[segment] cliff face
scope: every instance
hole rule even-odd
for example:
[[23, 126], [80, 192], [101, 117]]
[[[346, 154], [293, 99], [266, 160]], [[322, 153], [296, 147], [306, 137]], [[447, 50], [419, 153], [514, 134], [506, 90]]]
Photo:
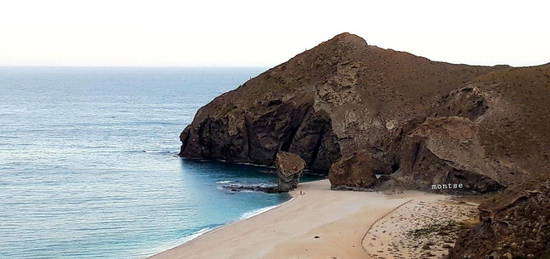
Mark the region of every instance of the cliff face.
[[[478, 77], [466, 83], [464, 87], [441, 97], [434, 105], [433, 113], [411, 131], [407, 135], [403, 142], [401, 154], [402, 167], [401, 174], [403, 178], [414, 181], [414, 184], [432, 182], [434, 177], [446, 178], [448, 182], [454, 183], [462, 181], [466, 184], [465, 188], [471, 192], [483, 192], [501, 189], [506, 186], [516, 184], [531, 177], [550, 174], [550, 163], [548, 163], [550, 139], [550, 65], [526, 68], [505, 68]], [[479, 178], [474, 175], [484, 176]]]
[[[492, 68], [445, 64], [431, 61], [405, 53], [382, 49], [368, 45], [364, 40], [354, 35], [345, 33], [297, 56], [287, 62], [269, 70], [234, 90], [220, 96], [199, 110], [193, 122], [181, 134], [182, 146], [180, 154], [185, 157], [225, 160], [231, 162], [245, 162], [272, 166], [277, 151], [288, 151], [300, 155], [307, 163], [307, 168], [326, 172], [332, 163], [343, 154], [360, 149], [370, 150], [386, 160], [397, 160], [393, 155], [396, 148], [394, 141], [402, 124], [427, 110], [433, 97], [447, 92], [476, 76], [492, 70]], [[391, 155], [384, 154], [391, 148]]]
[[[333, 189], [357, 189], [398, 185], [410, 188], [449, 193], [483, 193], [505, 189], [504, 196], [513, 194], [520, 198], [481, 205], [482, 223], [460, 239], [451, 254], [453, 258], [498, 254], [504, 256], [536, 256], [548, 252], [548, 180], [550, 172], [550, 64], [533, 67], [513, 68], [506, 66], [487, 67], [450, 64], [433, 61], [406, 53], [370, 46], [358, 36], [345, 32], [273, 68], [233, 90], [220, 96], [199, 110], [192, 123], [181, 134], [181, 157], [241, 162], [273, 166], [278, 151], [292, 152], [303, 158], [308, 169], [326, 174], [332, 165], [330, 178]], [[543, 183], [533, 192], [524, 193], [516, 190], [528, 189], [536, 183]]]
[[[236, 89], [220, 96], [199, 110], [193, 122], [181, 134], [181, 157], [222, 160], [230, 162], [242, 162], [273, 166], [277, 151], [285, 151], [297, 154], [306, 161], [306, 168], [326, 174], [335, 161], [359, 154], [383, 168], [392, 168], [382, 173], [391, 175], [388, 182], [426, 190], [434, 185], [461, 184], [463, 188], [451, 191], [474, 193], [499, 190], [529, 175], [547, 173], [549, 169], [550, 123], [550, 65], [524, 68], [470, 66], [436, 62], [406, 53], [369, 46], [362, 38], [345, 32], [250, 80]], [[334, 185], [345, 185], [345, 179], [339, 179]]]

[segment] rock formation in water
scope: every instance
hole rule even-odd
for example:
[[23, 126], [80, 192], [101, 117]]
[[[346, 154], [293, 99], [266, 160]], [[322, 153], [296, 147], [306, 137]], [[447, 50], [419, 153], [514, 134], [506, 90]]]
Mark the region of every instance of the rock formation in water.
[[280, 193], [278, 186], [273, 185], [261, 184], [246, 184], [232, 183], [228, 183], [230, 184], [225, 184], [221, 186], [224, 189], [228, 191], [233, 193], [237, 192], [246, 191], [263, 192], [268, 193]]
[[276, 160], [278, 180], [278, 192], [287, 192], [296, 188], [303, 173], [305, 166], [305, 161], [300, 157], [298, 155], [287, 152], [278, 152], [276, 155]]
[[[180, 135], [182, 143], [180, 155], [187, 158], [220, 160], [236, 163], [250, 163], [273, 166], [278, 152], [292, 152], [305, 160], [305, 167], [312, 172], [327, 174], [331, 168], [330, 178], [333, 188], [371, 188], [375, 183], [378, 188], [395, 186], [447, 193], [482, 193], [512, 189], [516, 186], [526, 186], [535, 178], [546, 179], [550, 176], [550, 65], [514, 68], [507, 66], [473, 66], [433, 61], [407, 53], [372, 46], [356, 35], [343, 33], [253, 78], [237, 88], [218, 97], [198, 111], [193, 121]], [[472, 240], [484, 240], [478, 247], [468, 248], [471, 244], [465, 239], [459, 240], [453, 253], [458, 256], [473, 254], [489, 255], [488, 250], [499, 246], [512, 254], [523, 248], [535, 256], [546, 247], [540, 247], [541, 240], [548, 244], [548, 236], [539, 233], [548, 233], [548, 209], [537, 211], [532, 218], [527, 213], [539, 206], [548, 206], [542, 200], [547, 191], [540, 189], [541, 194], [530, 194], [502, 208], [490, 211], [491, 217], [484, 217], [482, 223], [470, 232]], [[531, 241], [520, 241], [530, 228], [536, 234]], [[508, 239], [505, 233], [518, 233]], [[538, 219], [546, 220], [544, 224], [535, 223]], [[375, 174], [383, 175], [376, 180]]]

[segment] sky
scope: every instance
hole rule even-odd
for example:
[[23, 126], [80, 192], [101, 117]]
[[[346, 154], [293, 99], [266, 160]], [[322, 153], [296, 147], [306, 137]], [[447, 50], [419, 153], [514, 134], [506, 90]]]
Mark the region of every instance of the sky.
[[295, 55], [320, 43], [342, 32], [350, 32], [365, 38], [368, 44], [404, 51], [439, 61], [484, 65], [507, 64], [517, 66], [539, 65], [550, 62], [550, 1], [507, 1], [475, 0], [450, 1], [440, 0], [394, 1], [390, 0], [368, 1], [337, 0], [332, 1], [280, 0], [275, 1], [249, 0], [215, 1], [211, 0], [179, 1], [171, 0], [0, 0], [0, 65], [97, 66], [255, 66], [270, 67], [284, 62]]

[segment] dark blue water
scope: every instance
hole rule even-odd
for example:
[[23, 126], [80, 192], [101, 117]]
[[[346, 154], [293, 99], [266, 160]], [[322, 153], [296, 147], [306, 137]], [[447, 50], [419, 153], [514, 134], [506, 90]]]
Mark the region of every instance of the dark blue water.
[[227, 181], [246, 183], [275, 183], [275, 175], [265, 173], [266, 169], [248, 166], [232, 166], [219, 163], [203, 163], [184, 160], [176, 156], [179, 149], [179, 133], [192, 119], [197, 109], [222, 93], [234, 88], [263, 70], [259, 68], [242, 69], [156, 68], [7, 68], [0, 68], [0, 258], [58, 258], [65, 257], [88, 258], [141, 258], [183, 242], [197, 234], [248, 215], [255, 210], [279, 204], [287, 199], [285, 195], [250, 192], [230, 193], [219, 187]]

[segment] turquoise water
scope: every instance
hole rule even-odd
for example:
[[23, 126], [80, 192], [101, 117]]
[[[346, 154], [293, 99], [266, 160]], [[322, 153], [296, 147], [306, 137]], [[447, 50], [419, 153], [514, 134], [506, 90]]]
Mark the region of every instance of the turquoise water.
[[288, 199], [287, 195], [252, 192], [231, 193], [220, 187], [229, 181], [243, 183], [275, 183], [275, 175], [266, 173], [269, 169], [250, 166], [241, 166], [184, 160], [176, 156], [179, 149], [179, 133], [192, 119], [197, 109], [218, 95], [235, 87], [261, 72], [262, 68], [231, 69], [219, 68], [16, 68], [2, 67], [0, 74], [0, 258], [142, 258], [181, 243], [202, 232], [249, 215], [260, 209], [279, 204]]

